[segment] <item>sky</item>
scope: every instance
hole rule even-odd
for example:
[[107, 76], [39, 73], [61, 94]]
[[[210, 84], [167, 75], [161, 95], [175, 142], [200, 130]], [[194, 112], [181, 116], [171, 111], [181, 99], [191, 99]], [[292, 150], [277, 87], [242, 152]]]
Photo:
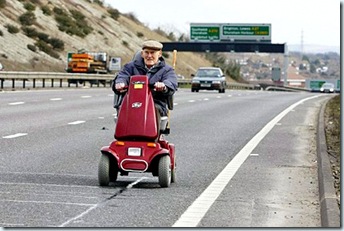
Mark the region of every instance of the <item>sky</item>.
[[343, 4], [343, 0], [290, 0], [286, 1], [276, 0], [168, 0], [105, 0], [104, 2], [122, 13], [133, 13], [136, 17], [140, 21], [152, 29], [160, 28], [167, 32], [172, 32], [190, 34], [190, 23], [214, 23], [227, 24], [225, 23], [271, 24], [271, 43], [301, 44], [306, 45], [340, 46], [340, 32], [341, 28], [340, 17], [340, 5]]

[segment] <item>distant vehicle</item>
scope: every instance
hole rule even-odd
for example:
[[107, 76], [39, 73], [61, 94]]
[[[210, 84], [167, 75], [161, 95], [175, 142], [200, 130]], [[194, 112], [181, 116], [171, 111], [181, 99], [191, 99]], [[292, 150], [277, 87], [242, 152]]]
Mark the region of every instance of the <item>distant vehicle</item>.
[[197, 92], [200, 90], [218, 90], [220, 94], [221, 93], [225, 93], [225, 90], [227, 85], [226, 81], [225, 76], [220, 68], [214, 67], [201, 67], [197, 70], [196, 74], [190, 74], [193, 78], [191, 84], [191, 91], [193, 92]]
[[[67, 55], [67, 64], [66, 71], [70, 73], [86, 73], [84, 74], [91, 73], [106, 74], [109, 72], [108, 68], [109, 62], [107, 53], [103, 52], [87, 52], [83, 50], [81, 50], [76, 53], [72, 52], [68, 52]], [[75, 83], [79, 82], [81, 84], [87, 81], [91, 83], [97, 83], [97, 81], [93, 79], [78, 79], [80, 80], [73, 79], [69, 79], [68, 82], [71, 83]]]
[[320, 91], [320, 92], [329, 93], [334, 93], [335, 89], [335, 87], [333, 83], [325, 83], [321, 86]]
[[185, 78], [183, 75], [179, 74], [177, 74], [177, 79], [180, 80], [184, 80]]

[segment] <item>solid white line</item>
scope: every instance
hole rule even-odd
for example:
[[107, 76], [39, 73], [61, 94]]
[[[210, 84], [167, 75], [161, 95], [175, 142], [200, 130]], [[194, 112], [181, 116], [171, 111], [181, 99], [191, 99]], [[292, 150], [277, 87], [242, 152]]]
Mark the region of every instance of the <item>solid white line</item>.
[[15, 102], [11, 103], [8, 103], [8, 105], [20, 105], [26, 103], [24, 102]]
[[173, 225], [172, 227], [196, 227], [201, 220], [214, 202], [247, 158], [251, 154], [253, 150], [259, 143], [270, 131], [278, 121], [280, 121], [283, 117], [297, 106], [307, 100], [319, 97], [319, 95], [300, 100], [299, 102], [293, 104], [283, 111], [272, 120], [258, 133], [248, 142], [232, 160], [203, 192], [188, 208], [181, 216]]
[[15, 138], [23, 136], [26, 136], [28, 134], [26, 133], [16, 133], [16, 134], [5, 136], [4, 136], [1, 138], [8, 139]]
[[85, 121], [76, 121], [68, 123], [70, 125], [75, 125], [87, 122]]

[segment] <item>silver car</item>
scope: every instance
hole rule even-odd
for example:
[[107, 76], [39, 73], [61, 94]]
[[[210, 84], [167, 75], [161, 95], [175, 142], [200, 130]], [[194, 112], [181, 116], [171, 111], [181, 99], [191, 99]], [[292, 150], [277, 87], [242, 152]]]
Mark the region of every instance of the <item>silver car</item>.
[[193, 78], [191, 82], [191, 91], [193, 92], [197, 92], [200, 90], [218, 90], [219, 93], [225, 93], [225, 90], [227, 86], [225, 76], [220, 68], [214, 67], [201, 67], [197, 70], [196, 74], [191, 75]]
[[329, 93], [334, 93], [334, 84], [332, 83], [325, 83], [321, 86], [320, 91], [320, 92]]

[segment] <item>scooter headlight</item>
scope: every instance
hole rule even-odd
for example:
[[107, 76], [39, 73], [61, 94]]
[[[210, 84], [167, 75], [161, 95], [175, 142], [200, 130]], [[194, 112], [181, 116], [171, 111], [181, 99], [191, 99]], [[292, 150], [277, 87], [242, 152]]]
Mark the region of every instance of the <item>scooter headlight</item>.
[[130, 147], [129, 149], [128, 147], [128, 156], [141, 156], [141, 148], [134, 147]]

